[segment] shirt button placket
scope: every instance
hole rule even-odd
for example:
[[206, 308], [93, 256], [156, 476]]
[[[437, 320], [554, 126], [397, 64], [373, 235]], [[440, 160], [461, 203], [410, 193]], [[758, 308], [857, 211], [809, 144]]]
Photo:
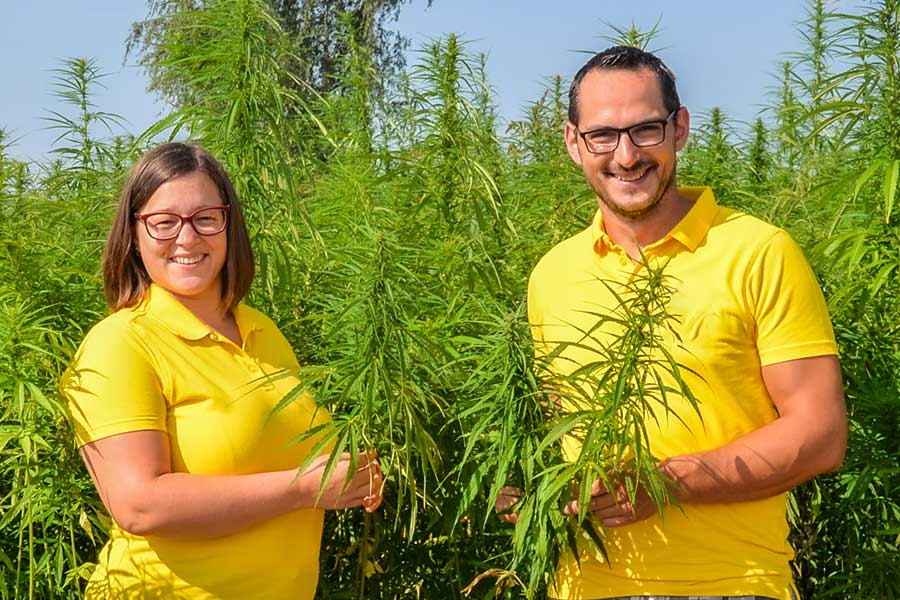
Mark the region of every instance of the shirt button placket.
[[266, 375], [265, 371], [260, 367], [258, 360], [247, 355], [245, 358], [247, 368], [255, 381], [256, 379], [261, 386], [262, 387], [267, 390], [274, 390], [274, 385], [267, 379], [263, 379]]

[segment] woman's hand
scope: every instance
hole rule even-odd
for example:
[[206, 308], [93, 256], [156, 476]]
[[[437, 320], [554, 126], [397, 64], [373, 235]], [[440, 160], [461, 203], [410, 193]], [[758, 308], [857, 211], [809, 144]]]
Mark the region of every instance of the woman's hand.
[[[356, 454], [342, 453], [335, 465], [327, 481], [323, 485], [323, 478], [330, 455], [324, 455], [316, 458], [299, 477], [308, 482], [304, 496], [303, 507], [314, 507], [326, 509], [342, 509], [362, 506], [368, 513], [376, 510], [381, 504], [384, 481], [382, 471], [375, 451], [367, 453], [363, 452]], [[353, 472], [348, 481], [348, 473], [352, 468]]]

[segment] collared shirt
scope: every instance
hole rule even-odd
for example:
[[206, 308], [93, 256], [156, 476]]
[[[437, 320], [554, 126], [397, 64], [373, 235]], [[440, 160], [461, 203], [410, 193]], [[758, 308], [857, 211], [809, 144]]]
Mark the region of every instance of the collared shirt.
[[[70, 407], [79, 445], [130, 431], [155, 430], [166, 432], [171, 450], [172, 471], [206, 475], [244, 474], [298, 468], [315, 442], [290, 443], [296, 436], [330, 419], [326, 412], [318, 408], [308, 394], [303, 394], [275, 414], [272, 409], [298, 384], [296, 358], [286, 339], [268, 317], [242, 304], [233, 311], [243, 341], [240, 347], [208, 327], [168, 292], [154, 285], [140, 304], [112, 314], [89, 331], [61, 385]], [[322, 510], [298, 510], [223, 537], [200, 540], [131, 535], [114, 523], [87, 591], [87, 598], [312, 598], [316, 587], [323, 516]]]
[[[762, 366], [808, 357], [838, 353], [822, 293], [801, 251], [785, 232], [748, 215], [717, 206], [709, 188], [679, 188], [695, 205], [665, 237], [641, 249], [646, 263], [662, 270], [671, 293], [664, 306], [673, 317], [671, 330], [659, 331], [663, 343], [681, 366], [680, 373], [699, 401], [699, 411], [679, 394], [668, 394], [669, 413], [661, 409], [645, 421], [653, 454], [659, 459], [717, 448], [778, 418], [761, 376]], [[570, 599], [597, 598], [642, 594], [677, 595], [759, 595], [788, 599], [791, 579], [788, 563], [793, 553], [787, 541], [785, 494], [752, 502], [682, 506], [629, 526], [604, 530], [610, 565], [585, 542], [579, 566], [571, 555], [561, 560], [554, 597]], [[566, 374], [598, 360], [598, 350], [622, 332], [612, 320], [596, 327], [601, 315], [614, 314], [619, 304], [616, 298], [629, 284], [638, 285], [647, 268], [631, 258], [606, 235], [600, 210], [589, 228], [557, 245], [536, 265], [529, 282], [528, 312], [538, 353], [546, 356], [563, 344], [550, 365], [551, 372]], [[566, 450], [572, 456], [579, 450], [570, 443]]]

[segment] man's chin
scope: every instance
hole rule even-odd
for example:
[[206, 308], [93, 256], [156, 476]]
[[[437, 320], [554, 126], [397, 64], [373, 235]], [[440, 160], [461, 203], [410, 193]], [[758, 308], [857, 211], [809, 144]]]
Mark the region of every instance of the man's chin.
[[602, 205], [606, 206], [611, 212], [621, 218], [629, 220], [638, 220], [645, 217], [657, 209], [666, 195], [674, 185], [674, 172], [665, 180], [665, 184], [654, 190], [652, 194], [640, 193], [637, 189], [633, 195], [623, 194], [614, 196], [605, 189], [598, 189], [600, 186], [594, 187], [594, 191]]
[[640, 218], [652, 212], [659, 204], [659, 197], [647, 197], [630, 199], [626, 202], [614, 199], [604, 194], [598, 194], [599, 201], [613, 213], [620, 217], [632, 220]]

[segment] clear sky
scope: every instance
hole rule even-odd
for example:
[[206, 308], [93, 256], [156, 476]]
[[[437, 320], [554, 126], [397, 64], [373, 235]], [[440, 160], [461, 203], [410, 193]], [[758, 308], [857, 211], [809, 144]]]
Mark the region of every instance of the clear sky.
[[[766, 100], [766, 94], [777, 84], [776, 73], [787, 52], [802, 49], [803, 41], [796, 24], [805, 18], [807, 4], [802, 0], [756, 0], [749, 2], [718, 0], [558, 0], [435, 0], [429, 9], [424, 0], [416, 0], [405, 6], [395, 27], [412, 40], [409, 62], [416, 60], [415, 49], [431, 38], [453, 31], [469, 42], [470, 50], [488, 54], [488, 73], [503, 119], [518, 119], [527, 103], [538, 97], [543, 82], [557, 73], [569, 78], [588, 57], [580, 51], [599, 51], [610, 44], [601, 37], [611, 33], [608, 23], [625, 28], [633, 23], [646, 30], [659, 20], [660, 34], [651, 45], [676, 73], [683, 103], [696, 115], [718, 105], [734, 119], [752, 120]], [[16, 142], [9, 152], [19, 159], [43, 161], [56, 135], [45, 129], [47, 112], [61, 108], [52, 95], [53, 70], [69, 57], [95, 58], [102, 71], [110, 75], [104, 79], [107, 89], [96, 96], [97, 109], [122, 115], [133, 133], [141, 132], [165, 110], [161, 102], [145, 92], [146, 78], [131, 58], [123, 65], [125, 44], [131, 23], [147, 16], [145, 0], [46, 0], [39, 2], [4, 0], [0, 36], [0, 81], [2, 85], [0, 124]]]

